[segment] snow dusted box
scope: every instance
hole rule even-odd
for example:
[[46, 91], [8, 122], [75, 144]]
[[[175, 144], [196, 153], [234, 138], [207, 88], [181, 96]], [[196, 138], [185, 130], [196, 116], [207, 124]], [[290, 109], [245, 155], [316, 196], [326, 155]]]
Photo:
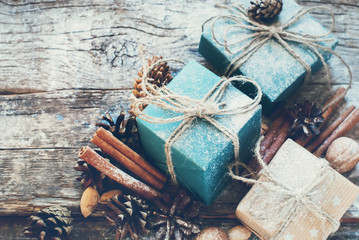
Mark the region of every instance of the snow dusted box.
[[[228, 182], [229, 178], [226, 174], [228, 164], [232, 162], [234, 157], [232, 141], [216, 128], [206, 121], [199, 118], [172, 144], [172, 158], [177, 179], [180, 183], [206, 204], [211, 204]], [[209, 91], [221, 78], [194, 61], [191, 61], [183, 68], [173, 80], [166, 86], [175, 93], [195, 99], [202, 99]], [[261, 105], [252, 110], [244, 114], [231, 115], [229, 116], [213, 116], [219, 123], [238, 134], [240, 145], [240, 157], [241, 161], [246, 162], [249, 160], [252, 150], [260, 135], [261, 113]], [[167, 171], [166, 159], [164, 146], [166, 141], [177, 127], [179, 126], [180, 122], [161, 124], [149, 123], [138, 118], [137, 121], [142, 143], [147, 157], [163, 171]], [[224, 108], [238, 106], [253, 100], [241, 92], [230, 84], [223, 96], [221, 101], [228, 102]], [[144, 110], [146, 115], [164, 118], [178, 116], [178, 114], [152, 105], [150, 105]]]
[[[268, 41], [251, 56], [235, 73], [251, 77], [261, 86], [264, 96], [262, 103], [264, 113], [268, 113], [276, 103], [285, 99], [298, 89], [302, 84], [306, 75], [306, 71], [302, 64], [297, 61], [278, 41], [272, 38]], [[214, 40], [212, 33], [212, 20], [204, 25], [204, 27], [199, 46], [199, 52], [219, 71], [223, 73], [229, 65], [231, 61], [241, 54], [237, 49], [248, 43], [251, 39], [244, 41], [229, 47], [230, 53], [221, 45]], [[285, 30], [318, 36], [329, 31], [307, 13], [299, 20], [295, 24], [290, 26]], [[313, 73], [319, 69], [322, 65], [318, 57], [307, 47], [301, 44], [288, 41], [288, 43], [293, 49], [311, 68]], [[285, 24], [302, 8], [293, 0], [284, 1], [282, 13], [269, 25]], [[227, 28], [234, 25], [232, 21], [222, 19], [217, 21], [214, 25], [214, 34], [219, 43], [224, 43], [223, 37]], [[252, 33], [251, 31], [242, 29], [238, 28], [231, 28], [226, 37], [228, 43], [234, 43]], [[339, 41], [331, 34], [327, 38], [333, 41], [320, 42], [323, 46], [334, 49]], [[320, 50], [326, 62], [332, 55], [328, 52], [324, 52]], [[238, 1], [247, 9], [251, 1], [245, 0]], [[251, 89], [241, 88], [242, 91], [248, 94]], [[327, 13], [327, 15], [328, 20], [332, 18]], [[227, 13], [224, 10], [223, 14]]]

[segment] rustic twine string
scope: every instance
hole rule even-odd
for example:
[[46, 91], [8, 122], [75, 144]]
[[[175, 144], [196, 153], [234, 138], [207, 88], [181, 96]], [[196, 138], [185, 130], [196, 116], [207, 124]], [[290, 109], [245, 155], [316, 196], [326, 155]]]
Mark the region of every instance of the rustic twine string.
[[[161, 124], [177, 122], [181, 122], [179, 125], [165, 142], [165, 153], [167, 166], [173, 182], [177, 184], [172, 158], [171, 148], [173, 144], [184, 132], [188, 128], [192, 125], [195, 119], [200, 118], [205, 120], [214, 126], [233, 142], [234, 154], [235, 161], [239, 166], [239, 142], [237, 134], [221, 124], [214, 118], [217, 116], [227, 116], [246, 113], [252, 110], [258, 106], [262, 97], [262, 92], [260, 87], [253, 79], [243, 76], [236, 76], [229, 78], [221, 78], [219, 82], [200, 100], [189, 98], [189, 97], [177, 94], [170, 90], [165, 86], [159, 88], [149, 83], [148, 73], [156, 66], [161, 63], [174, 60], [164, 59], [155, 63], [149, 67], [144, 63], [143, 70], [142, 85], [142, 89], [146, 94], [145, 98], [132, 99], [132, 111], [138, 118], [151, 123]], [[240, 106], [224, 108], [228, 103], [221, 101], [223, 95], [230, 84], [235, 81], [246, 83], [252, 83], [257, 89], [257, 93], [254, 99]], [[175, 117], [163, 118], [148, 115], [141, 111], [141, 106], [150, 104], [157, 106], [163, 109], [175, 112], [181, 114]]]
[[[287, 42], [293, 42], [301, 44], [310, 49], [320, 60], [324, 67], [328, 84], [329, 86], [329, 69], [320, 50], [323, 50], [336, 56], [343, 64], [346, 68], [349, 76], [348, 84], [346, 91], [323, 107], [323, 111], [335, 104], [344, 97], [351, 86], [352, 82], [352, 73], [349, 66], [342, 58], [342, 57], [331, 49], [320, 44], [322, 42], [334, 41], [335, 40], [327, 37], [329, 35], [333, 32], [335, 24], [335, 18], [333, 13], [329, 8], [319, 6], [306, 9], [302, 9], [295, 14], [288, 22], [282, 25], [267, 25], [262, 22], [252, 20], [248, 15], [246, 10], [241, 5], [228, 6], [218, 5], [218, 7], [228, 10], [229, 14], [227, 15], [220, 15], [211, 18], [204, 23], [202, 27], [202, 33], [204, 30], [204, 25], [208, 22], [213, 20], [211, 27], [211, 30], [213, 38], [217, 43], [225, 48], [229, 53], [233, 54], [229, 47], [239, 44], [248, 40], [248, 42], [243, 44], [234, 54], [241, 53], [233, 59], [225, 72], [225, 76], [230, 76], [239, 68], [259, 49], [268, 41], [273, 38], [277, 40], [306, 70], [306, 74], [305, 81], [311, 76], [311, 68], [302, 57], [301, 58]], [[305, 14], [317, 9], [324, 9], [330, 13], [332, 20], [332, 24], [330, 30], [323, 34], [317, 35], [305, 34], [288, 30], [287, 28], [293, 25], [305, 15]], [[223, 42], [219, 41], [215, 34], [215, 25], [218, 20], [232, 21], [231, 25], [225, 28], [223, 38]], [[235, 30], [233, 29], [246, 30], [250, 30], [249, 34], [243, 38], [231, 43], [228, 42], [227, 35]]]
[[[325, 223], [328, 222], [332, 225], [332, 232], [337, 231], [340, 225], [340, 222], [321, 209], [321, 207], [314, 203], [312, 200], [315, 196], [319, 196], [327, 191], [335, 180], [336, 175], [333, 169], [330, 168], [327, 161], [321, 161], [322, 165], [318, 171], [316, 171], [315, 180], [302, 187], [301, 189], [294, 189], [278, 179], [275, 175], [265, 163], [262, 158], [259, 152], [261, 138], [256, 145], [255, 153], [259, 163], [263, 169], [259, 174], [265, 176], [267, 180], [256, 180], [243, 177], [234, 174], [232, 169], [238, 164], [235, 162], [229, 166], [229, 174], [232, 178], [251, 185], [258, 184], [265, 188], [271, 192], [275, 192], [277, 196], [287, 198], [287, 200], [280, 203], [275, 207], [276, 209], [265, 209], [266, 214], [270, 214], [269, 218], [273, 217], [271, 210], [275, 211], [279, 209], [281, 210], [279, 214], [275, 216], [276, 218], [283, 219], [282, 223], [274, 237], [270, 239], [274, 240], [279, 239], [281, 235], [295, 217], [297, 212], [308, 211], [315, 215], [321, 222], [322, 231], [325, 229]], [[258, 211], [256, 207], [249, 209], [253, 215], [263, 216], [263, 211], [257, 212]], [[316, 186], [319, 189], [315, 190]]]

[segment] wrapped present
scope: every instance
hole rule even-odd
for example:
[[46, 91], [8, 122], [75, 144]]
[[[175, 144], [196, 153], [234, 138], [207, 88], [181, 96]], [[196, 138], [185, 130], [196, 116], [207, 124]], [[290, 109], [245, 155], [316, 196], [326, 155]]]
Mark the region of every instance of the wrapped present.
[[279, 150], [268, 167], [264, 169], [262, 174], [256, 183], [249, 192], [239, 204], [236, 211], [237, 217], [263, 240], [271, 239], [282, 240], [325, 239], [333, 232], [335, 232], [340, 225], [339, 220], [354, 201], [359, 193], [359, 188], [329, 166], [325, 159], [318, 158], [292, 140], [288, 139]]
[[[199, 46], [199, 52], [215, 67], [226, 75], [233, 71], [234, 73], [252, 77], [261, 86], [264, 96], [262, 103], [264, 113], [268, 113], [277, 102], [285, 99], [301, 86], [305, 77], [319, 69], [321, 65], [331, 57], [331, 52], [338, 43], [337, 39], [319, 23], [315, 19], [293, 0], [284, 1], [282, 13], [269, 23], [255, 23], [251, 24], [245, 9], [249, 8], [250, 0], [240, 0], [244, 7], [228, 6], [227, 11], [203, 25], [203, 30]], [[250, 88], [241, 88], [245, 93], [250, 94]], [[294, 23], [286, 25], [289, 21]]]
[[[179, 105], [189, 106], [185, 109], [180, 108], [178, 112], [165, 109], [150, 102], [143, 112], [137, 111], [135, 103], [133, 109], [136, 113], [138, 126], [142, 144], [147, 157], [162, 170], [168, 170], [168, 164], [172, 165], [177, 180], [206, 204], [210, 204], [222, 190], [228, 181], [226, 174], [228, 165], [233, 160], [236, 150], [232, 140], [241, 142], [238, 153], [241, 161], [245, 162], [249, 160], [251, 154], [251, 150], [260, 136], [261, 113], [260, 98], [256, 101], [256, 105], [250, 110], [235, 114], [224, 114], [229, 109], [240, 109], [244, 105], [252, 105], [253, 100], [234, 87], [226, 80], [219, 77], [196, 62], [191, 60], [172, 81], [157, 94], [136, 100], [139, 105], [143, 101], [151, 101], [158, 98], [158, 104], [173, 103], [169, 107], [174, 108]], [[224, 91], [219, 95], [220, 103], [213, 105], [214, 101], [201, 102], [208, 94], [216, 85]], [[163, 91], [177, 93], [176, 97], [161, 97], [157, 95]], [[152, 119], [158, 119], [169, 123], [153, 123]], [[170, 138], [171, 142], [170, 151], [165, 147]], [[234, 139], [227, 136], [230, 131]], [[219, 114], [209, 114], [213, 110]], [[190, 111], [195, 111], [195, 117]], [[177, 134], [176, 139], [173, 134]], [[226, 81], [227, 85], [223, 85]]]

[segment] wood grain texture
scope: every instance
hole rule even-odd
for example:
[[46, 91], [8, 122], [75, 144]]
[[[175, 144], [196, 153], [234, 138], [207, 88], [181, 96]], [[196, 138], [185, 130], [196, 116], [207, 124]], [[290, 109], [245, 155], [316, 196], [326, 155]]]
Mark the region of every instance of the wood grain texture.
[[[102, 239], [107, 227], [99, 217], [103, 209], [99, 208], [93, 218], [83, 220], [79, 213], [79, 202], [82, 191], [80, 184], [74, 180], [78, 173], [73, 169], [79, 148], [88, 144], [95, 129], [94, 122], [103, 112], [110, 111], [115, 116], [123, 109], [127, 109], [132, 86], [132, 80], [140, 66], [138, 47], [142, 44], [148, 56], [155, 54], [187, 61], [193, 59], [214, 70], [197, 52], [202, 22], [220, 11], [215, 7], [217, 0], [175, 0], [171, 1], [155, 0], [142, 1], [68, 0], [53, 1], [1, 0], [0, 6], [0, 201], [0, 238], [13, 239], [24, 239], [20, 233], [25, 222], [23, 217], [45, 206], [56, 204], [68, 206], [74, 213], [75, 218], [73, 239]], [[352, 67], [354, 83], [346, 98], [347, 104], [359, 105], [359, 67], [359, 2], [355, 0], [300, 0], [301, 4], [307, 6], [328, 6], [334, 11], [336, 18], [335, 34], [340, 42], [337, 51]], [[213, 205], [202, 208], [201, 215], [231, 215], [243, 195], [243, 185], [234, 181], [223, 192]], [[290, 99], [288, 104], [308, 98], [323, 103], [330, 93], [322, 69]], [[329, 61], [334, 81], [330, 85], [330, 91], [346, 83], [345, 70], [336, 58]], [[359, 239], [359, 224], [342, 224], [340, 231], [330, 239]], [[238, 224], [237, 220], [203, 219], [203, 226], [217, 226], [228, 229]], [[312, 14], [325, 26], [330, 27], [329, 16], [319, 10]], [[344, 217], [359, 218], [359, 198]], [[359, 168], [345, 174], [350, 180], [359, 186]], [[355, 127], [347, 136], [359, 139], [359, 127]], [[110, 233], [106, 239], [114, 239]], [[343, 110], [342, 106], [336, 114]]]

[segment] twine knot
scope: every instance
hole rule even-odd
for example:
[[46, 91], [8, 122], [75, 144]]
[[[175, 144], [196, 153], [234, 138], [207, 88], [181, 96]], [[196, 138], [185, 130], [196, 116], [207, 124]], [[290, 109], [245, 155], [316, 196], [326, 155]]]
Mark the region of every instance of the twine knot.
[[281, 34], [283, 30], [282, 27], [278, 26], [268, 26], [264, 27], [265, 31], [264, 32], [268, 34], [269, 37], [273, 37], [273, 36]]
[[208, 116], [210, 117], [215, 115], [219, 113], [220, 111], [220, 109], [219, 104], [216, 103], [212, 101], [207, 101], [200, 104], [194, 108], [194, 113], [192, 114], [199, 118], [205, 118], [203, 117]]

